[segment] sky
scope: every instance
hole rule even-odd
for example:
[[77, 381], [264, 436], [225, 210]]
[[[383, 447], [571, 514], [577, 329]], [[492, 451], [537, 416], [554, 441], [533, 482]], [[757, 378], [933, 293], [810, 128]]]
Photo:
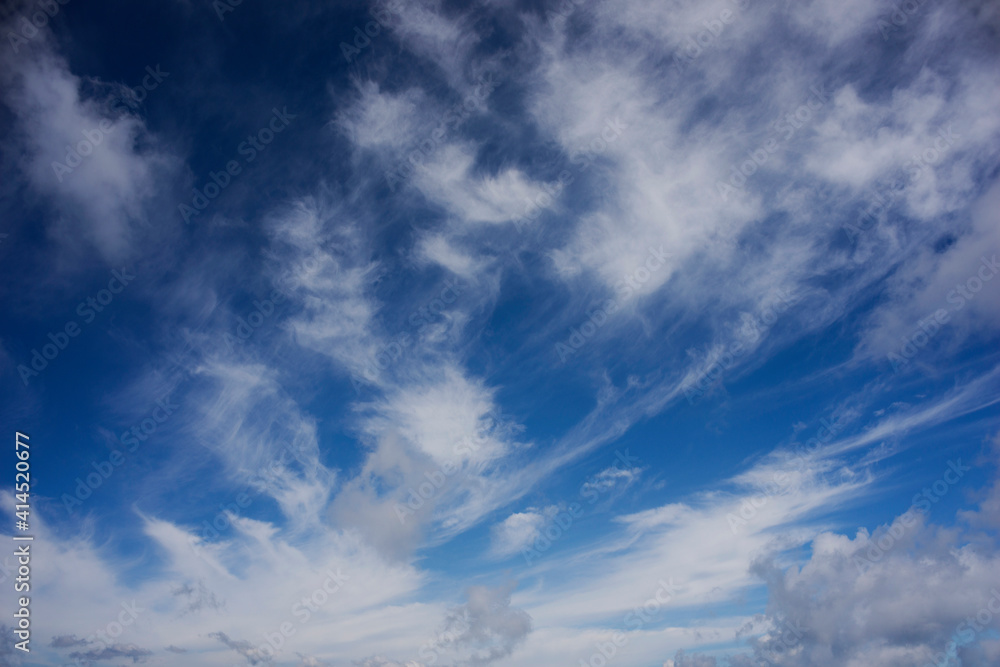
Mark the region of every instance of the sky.
[[[796, 3], [753, 0], [411, 0], [265, 3], [234, 0], [15, 0], [0, 10], [0, 374], [0, 418], [9, 446], [0, 480], [0, 665], [443, 667], [989, 667], [1000, 662], [1000, 5], [986, 0], [804, 0]], [[30, 591], [14, 592], [19, 575], [16, 537], [30, 536]], [[27, 503], [15, 474], [19, 461], [30, 468]], [[28, 606], [29, 628], [13, 615]]]

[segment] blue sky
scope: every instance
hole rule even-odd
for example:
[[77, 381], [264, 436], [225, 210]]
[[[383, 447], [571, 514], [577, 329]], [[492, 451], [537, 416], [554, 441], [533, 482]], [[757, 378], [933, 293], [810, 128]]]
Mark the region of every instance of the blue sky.
[[[481, 665], [666, 667], [1000, 665], [1000, 484], [1000, 347], [1000, 120], [999, 13], [994, 3], [668, 1], [278, 3], [179, 0], [145, 3], [15, 3], [1, 15], [3, 316], [0, 320], [1, 421], [32, 438], [32, 653], [17, 651], [11, 624], [2, 625], [0, 660], [12, 665], [270, 665], [394, 667]], [[14, 610], [12, 557], [3, 559], [4, 615]], [[13, 456], [0, 492], [13, 535]]]

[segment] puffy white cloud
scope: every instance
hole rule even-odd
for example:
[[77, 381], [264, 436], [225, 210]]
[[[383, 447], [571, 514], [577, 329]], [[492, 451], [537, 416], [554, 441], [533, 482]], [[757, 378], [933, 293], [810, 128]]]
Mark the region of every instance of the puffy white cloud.
[[507, 657], [521, 644], [532, 630], [532, 618], [523, 610], [511, 606], [511, 594], [513, 584], [496, 588], [481, 586], [470, 587], [466, 592], [468, 601], [452, 612], [445, 625], [445, 630], [457, 630], [454, 642], [458, 648], [468, 650], [469, 654], [458, 664], [475, 665], [486, 665]]
[[[733, 667], [754, 665], [763, 660], [786, 667], [840, 665], [886, 667], [920, 664], [944, 664], [948, 656], [960, 655], [963, 664], [982, 665], [996, 652], [996, 642], [989, 639], [1000, 625], [1000, 549], [995, 532], [978, 529], [996, 523], [994, 498], [1000, 488], [1000, 478], [995, 477], [978, 509], [958, 512], [958, 525], [948, 528], [928, 522], [926, 510], [942, 497], [936, 484], [904, 513], [871, 532], [861, 527], [854, 537], [833, 532], [822, 532], [810, 541], [811, 557], [802, 565], [783, 565], [766, 556], [754, 562], [750, 571], [767, 584], [768, 602], [766, 612], [750, 620], [737, 635], [749, 637], [753, 657], [743, 654], [730, 658]], [[960, 483], [966, 471], [956, 462], [941, 475], [948, 485]], [[702, 664], [691, 659], [708, 660], [708, 656], [680, 657], [673, 665]], [[990, 458], [995, 466], [996, 437]]]

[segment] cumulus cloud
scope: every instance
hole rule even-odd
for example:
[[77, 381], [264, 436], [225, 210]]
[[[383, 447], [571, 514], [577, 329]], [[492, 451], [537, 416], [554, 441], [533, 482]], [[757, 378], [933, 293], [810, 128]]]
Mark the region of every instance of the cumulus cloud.
[[[975, 519], [994, 510], [987, 500], [977, 511], [962, 512], [965, 525], [948, 528], [928, 522], [925, 514], [913, 509], [871, 532], [860, 528], [854, 537], [825, 531], [811, 541], [811, 556], [803, 565], [784, 568], [769, 558], [756, 561], [750, 570], [767, 583], [768, 603], [766, 612], [749, 622], [737, 635], [749, 635], [753, 658], [739, 655], [730, 660], [734, 666], [759, 664], [762, 660], [787, 667], [848, 665], [852, 666], [893, 667], [931, 663], [942, 664], [946, 656], [960, 654], [964, 665], [985, 665], [997, 649], [990, 636], [1000, 627], [1000, 550], [995, 533], [984, 533], [974, 528]], [[1000, 482], [996, 479], [990, 487], [994, 492]]]
[[514, 584], [493, 588], [478, 586], [470, 587], [466, 592], [468, 601], [453, 611], [445, 622], [445, 631], [456, 631], [455, 644], [470, 651], [469, 655], [458, 661], [456, 665], [486, 665], [511, 655], [532, 630], [532, 618], [523, 610], [511, 606], [511, 592]]

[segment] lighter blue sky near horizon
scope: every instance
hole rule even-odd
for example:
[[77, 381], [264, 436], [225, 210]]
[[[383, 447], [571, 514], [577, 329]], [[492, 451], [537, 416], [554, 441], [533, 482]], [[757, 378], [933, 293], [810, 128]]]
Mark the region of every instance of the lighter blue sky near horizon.
[[[278, 3], [178, 0], [143, 3], [16, 3], [0, 17], [3, 309], [0, 325], [1, 423], [31, 437], [32, 653], [1, 622], [0, 661], [13, 665], [269, 665], [399, 667], [478, 665], [670, 667], [999, 665], [1000, 509], [1000, 297], [1000, 11], [993, 2], [732, 1]], [[0, 481], [5, 541], [14, 533], [14, 456]], [[11, 619], [14, 559], [4, 549], [0, 609]]]

